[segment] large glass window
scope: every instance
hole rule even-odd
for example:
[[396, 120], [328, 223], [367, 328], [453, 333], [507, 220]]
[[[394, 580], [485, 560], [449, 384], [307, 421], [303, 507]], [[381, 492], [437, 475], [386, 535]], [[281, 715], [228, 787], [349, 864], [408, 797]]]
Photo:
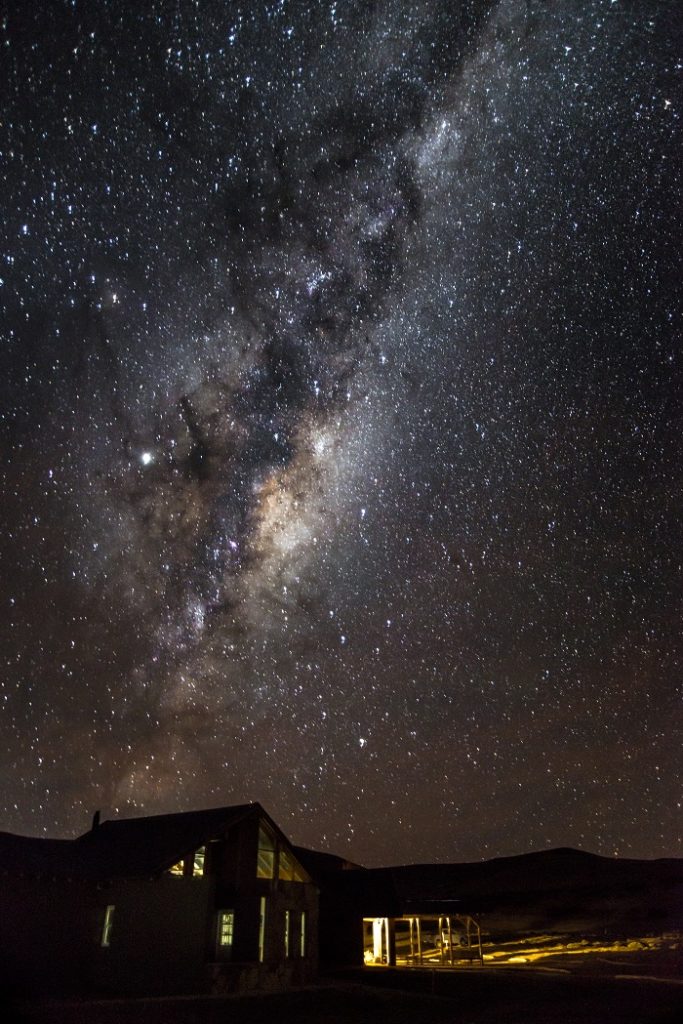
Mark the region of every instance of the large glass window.
[[302, 882], [306, 880], [303, 870], [294, 857], [285, 849], [281, 847], [279, 855], [278, 877], [282, 880]]
[[259, 827], [258, 842], [257, 877], [270, 879], [274, 878], [275, 864], [275, 840], [262, 823]]

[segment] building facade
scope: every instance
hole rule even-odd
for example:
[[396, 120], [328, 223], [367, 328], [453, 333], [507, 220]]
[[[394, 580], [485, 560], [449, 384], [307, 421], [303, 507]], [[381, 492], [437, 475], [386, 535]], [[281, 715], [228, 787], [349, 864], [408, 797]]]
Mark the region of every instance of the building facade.
[[100, 822], [96, 817], [91, 831], [75, 840], [62, 842], [0, 835], [3, 866], [0, 882], [0, 967], [4, 989], [95, 993], [117, 995], [170, 994], [281, 989], [314, 979], [317, 969], [318, 892], [281, 830], [259, 804], [202, 811]]

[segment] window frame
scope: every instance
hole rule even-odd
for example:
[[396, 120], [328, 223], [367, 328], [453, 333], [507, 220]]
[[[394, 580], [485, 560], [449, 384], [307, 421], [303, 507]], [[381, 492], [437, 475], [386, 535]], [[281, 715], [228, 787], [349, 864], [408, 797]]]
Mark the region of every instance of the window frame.
[[[227, 959], [231, 957], [234, 946], [235, 936], [235, 912], [233, 908], [222, 908], [217, 911], [216, 928], [216, 949], [218, 954], [222, 957]], [[224, 941], [224, 936], [229, 935], [229, 941]]]
[[277, 841], [275, 837], [264, 823], [260, 820], [258, 830], [257, 849], [256, 878], [271, 880], [276, 878]]
[[207, 852], [207, 844], [202, 844], [189, 852], [175, 862], [167, 869], [165, 873], [173, 877], [179, 878], [181, 877], [202, 878], [206, 876]]
[[262, 964], [265, 960], [266, 938], [267, 899], [266, 896], [261, 896], [259, 902], [259, 921], [258, 944], [258, 962]]
[[105, 908], [100, 937], [100, 948], [110, 948], [116, 906], [112, 904], [108, 904]]
[[299, 956], [301, 959], [305, 959], [307, 954], [306, 952], [307, 942], [307, 910], [301, 910], [300, 914], [299, 947]]

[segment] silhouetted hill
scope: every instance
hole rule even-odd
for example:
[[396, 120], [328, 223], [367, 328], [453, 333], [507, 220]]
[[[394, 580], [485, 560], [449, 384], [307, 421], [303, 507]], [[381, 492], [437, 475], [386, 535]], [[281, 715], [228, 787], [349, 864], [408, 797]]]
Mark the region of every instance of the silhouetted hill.
[[437, 865], [424, 864], [386, 868], [405, 886], [417, 895], [422, 886], [452, 889], [455, 885], [464, 896], [482, 896], [494, 893], [537, 893], [562, 889], [579, 889], [601, 887], [633, 887], [640, 889], [647, 885], [664, 886], [683, 882], [683, 859], [643, 860], [607, 857], [569, 848], [560, 848], [479, 862]]
[[434, 912], [469, 913], [481, 919], [487, 931], [500, 934], [534, 932], [627, 935], [683, 930], [683, 859], [642, 860], [625, 858], [610, 858], [567, 847], [478, 862], [447, 864], [419, 864], [355, 870], [336, 870], [332, 862], [316, 874], [314, 857], [306, 864], [321, 885], [325, 913], [372, 916], [398, 916]]

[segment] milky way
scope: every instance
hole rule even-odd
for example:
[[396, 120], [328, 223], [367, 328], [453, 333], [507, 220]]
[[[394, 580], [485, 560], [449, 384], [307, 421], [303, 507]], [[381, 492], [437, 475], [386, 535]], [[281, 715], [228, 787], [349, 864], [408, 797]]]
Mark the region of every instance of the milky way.
[[372, 862], [474, 859], [559, 844], [640, 857], [680, 853], [681, 497], [680, 240], [680, 15], [675, 4], [603, 0], [333, 3], [59, 2], [3, 15], [1, 43], [8, 87], [0, 127], [3, 234], [0, 250], [2, 530], [2, 829], [65, 836], [86, 828], [92, 813], [145, 813], [260, 800], [295, 841]]

